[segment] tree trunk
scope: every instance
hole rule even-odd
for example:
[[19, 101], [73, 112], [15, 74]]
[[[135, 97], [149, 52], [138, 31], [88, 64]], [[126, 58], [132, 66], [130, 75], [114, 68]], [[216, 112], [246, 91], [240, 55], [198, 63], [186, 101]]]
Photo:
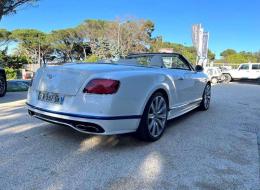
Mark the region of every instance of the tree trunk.
[[86, 50], [84, 46], [83, 47], [84, 60], [86, 60], [87, 59]]
[[3, 11], [4, 7], [4, 2], [1, 2], [0, 5], [0, 22], [4, 13], [4, 9]]

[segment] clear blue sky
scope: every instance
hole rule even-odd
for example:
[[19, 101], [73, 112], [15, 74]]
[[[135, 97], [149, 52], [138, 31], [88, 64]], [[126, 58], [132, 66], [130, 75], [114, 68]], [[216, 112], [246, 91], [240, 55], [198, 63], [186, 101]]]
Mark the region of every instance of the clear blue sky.
[[150, 19], [155, 23], [156, 29], [153, 35], [162, 35], [164, 40], [189, 45], [191, 45], [191, 26], [195, 23], [202, 23], [205, 29], [210, 32], [210, 42], [209, 46], [217, 55], [226, 48], [232, 48], [238, 51], [260, 51], [260, 1], [258, 0], [164, 0], [96, 0], [92, 1], [86, 0], [40, 0], [37, 6], [24, 8], [15, 15], [4, 17], [0, 24], [0, 28], [6, 28], [10, 30], [21, 28], [32, 28], [41, 30], [47, 32], [58, 29], [76, 26], [86, 19], [108, 19], [112, 20], [118, 17], [124, 17], [131, 16], [138, 18]]

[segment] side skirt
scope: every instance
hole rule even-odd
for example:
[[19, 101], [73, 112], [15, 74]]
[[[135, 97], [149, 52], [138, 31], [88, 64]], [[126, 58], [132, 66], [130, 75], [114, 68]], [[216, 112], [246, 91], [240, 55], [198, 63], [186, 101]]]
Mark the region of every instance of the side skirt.
[[178, 106], [173, 107], [168, 113], [168, 120], [178, 117], [197, 108], [198, 107], [199, 107], [202, 100], [202, 98], [201, 98], [199, 99], [198, 99], [194, 101]]

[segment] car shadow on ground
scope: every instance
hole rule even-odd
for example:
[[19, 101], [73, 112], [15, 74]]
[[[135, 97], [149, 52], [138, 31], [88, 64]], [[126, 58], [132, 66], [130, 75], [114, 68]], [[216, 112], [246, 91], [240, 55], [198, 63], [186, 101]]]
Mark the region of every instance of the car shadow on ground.
[[178, 124], [191, 117], [197, 113], [199, 110], [200, 112], [199, 108], [195, 108], [197, 109], [192, 110], [189, 112], [177, 117], [178, 118], [174, 118], [172, 119], [167, 121], [167, 128], [171, 127], [169, 128], [173, 127]]
[[260, 85], [260, 80], [235, 80], [233, 81], [232, 82], [232, 83], [236, 83], [250, 85]]
[[[23, 124], [31, 120], [35, 123], [43, 124], [45, 125], [41, 125], [40, 129], [36, 126], [22, 132], [21, 133], [25, 136], [30, 133], [35, 133], [40, 130], [41, 133], [47, 134], [45, 136], [51, 135], [51, 136], [59, 139], [62, 138], [66, 139], [69, 141], [80, 144], [87, 139], [91, 139], [93, 138], [98, 142], [98, 146], [105, 148], [105, 147], [109, 148], [116, 147], [124, 148], [145, 146], [151, 143], [140, 140], [135, 133], [124, 134], [107, 136], [91, 135], [85, 134], [78, 132], [71, 128], [67, 126], [58, 125], [42, 122], [37, 119], [29, 117], [26, 111], [21, 114], [21, 109], [24, 109], [24, 105], [18, 106], [14, 109], [6, 111], [1, 116], [6, 116], [11, 115], [9, 116], [13, 118], [7, 118], [5, 122], [9, 122], [9, 119], [15, 120], [19, 120], [23, 118], [27, 117], [26, 121], [21, 123]], [[6, 103], [18, 101], [22, 100], [26, 100], [27, 92], [14, 92], [10, 93], [7, 93], [6, 96], [0, 99], [0, 103]], [[182, 122], [193, 115], [199, 110], [196, 109], [192, 111], [181, 116], [177, 118], [172, 119], [167, 122], [167, 127], [165, 133], [169, 130], [176, 127]], [[14, 127], [16, 123], [6, 126], [2, 126], [1, 130]]]
[[[122, 134], [116, 135], [108, 135], [104, 136], [100, 135], [94, 135], [81, 133], [67, 126], [46, 123], [46, 125], [51, 126], [47, 128], [52, 131], [48, 131], [51, 136], [57, 138], [68, 139], [66, 140], [71, 141], [82, 146], [82, 143], [87, 140], [92, 141], [98, 142], [97, 144], [96, 142], [96, 147], [106, 149], [114, 149], [114, 148], [118, 149], [118, 148], [122, 149], [127, 148], [125, 149], [131, 148], [149, 146], [150, 142], [144, 141], [138, 138], [137, 134], [133, 133]], [[177, 118], [172, 119], [167, 122], [167, 124], [165, 132], [166, 133], [170, 130], [178, 126], [184, 121], [188, 118], [197, 113], [198, 109], [196, 109], [192, 111]], [[160, 141], [159, 139], [158, 142]]]
[[[122, 134], [118, 135], [110, 135], [106, 136], [98, 135], [93, 135], [81, 133], [67, 126], [52, 124], [39, 121], [38, 119], [27, 116], [26, 117], [24, 112], [22, 115], [17, 116], [13, 115], [19, 120], [22, 116], [27, 118], [25, 122], [20, 124], [24, 125], [31, 120], [32, 126], [27, 128], [28, 127], [17, 126], [16, 123], [1, 127], [0, 132], [5, 133], [2, 137], [8, 138], [8, 136], [16, 137], [22, 136], [28, 139], [35, 135], [42, 139], [48, 139], [57, 145], [65, 143], [73, 146], [77, 150], [86, 150], [95, 144], [95, 148], [99, 149], [108, 150], [120, 150], [132, 148], [139, 148], [151, 145], [158, 142], [151, 143], [139, 139], [135, 133]], [[174, 119], [168, 121], [167, 126], [165, 133], [172, 133], [171, 130], [181, 125], [182, 122], [193, 115], [198, 111], [194, 110], [184, 115]], [[20, 129], [18, 131], [12, 132], [18, 128]], [[164, 137], [158, 141], [159, 144]], [[12, 114], [11, 112], [8, 114]]]

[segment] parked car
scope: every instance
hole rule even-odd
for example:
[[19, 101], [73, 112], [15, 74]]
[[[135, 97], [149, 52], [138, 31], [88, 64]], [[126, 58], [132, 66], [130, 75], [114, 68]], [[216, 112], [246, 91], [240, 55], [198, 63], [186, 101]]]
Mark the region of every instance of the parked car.
[[21, 80], [17, 79], [19, 80], [10, 80], [8, 81], [7, 90], [9, 92], [27, 91], [30, 85], [31, 81], [29, 80]]
[[220, 66], [221, 71], [224, 72], [222, 71], [227, 71], [232, 69], [232, 66]]
[[154, 54], [139, 54], [131, 55], [126, 58], [115, 63], [67, 64], [61, 66], [40, 68], [36, 73], [31, 87], [29, 88], [27, 101], [28, 111], [30, 115], [45, 121], [58, 124], [66, 125], [78, 131], [85, 133], [108, 135], [135, 132], [143, 139], [149, 141], [155, 141], [161, 137], [165, 129], [167, 120], [177, 117], [198, 107], [202, 110], [206, 110], [209, 108], [211, 95], [211, 84], [207, 76], [203, 71], [202, 66], [193, 67], [182, 55], [173, 53], [158, 53]]
[[4, 69], [2, 68], [0, 68], [0, 97], [1, 97], [5, 96], [7, 88], [6, 74]]
[[225, 76], [225, 80], [223, 80], [227, 83], [233, 80], [249, 79], [252, 80], [260, 80], [260, 63], [248, 63], [246, 64], [242, 64], [236, 69], [231, 70], [223, 71], [223, 75]]
[[223, 74], [222, 73], [221, 69], [217, 67], [206, 67], [205, 69], [205, 73], [207, 73], [208, 77], [209, 77], [212, 84], [216, 84], [216, 83], [224, 81], [225, 78]]

